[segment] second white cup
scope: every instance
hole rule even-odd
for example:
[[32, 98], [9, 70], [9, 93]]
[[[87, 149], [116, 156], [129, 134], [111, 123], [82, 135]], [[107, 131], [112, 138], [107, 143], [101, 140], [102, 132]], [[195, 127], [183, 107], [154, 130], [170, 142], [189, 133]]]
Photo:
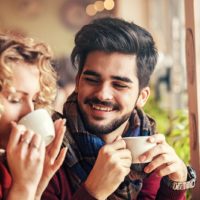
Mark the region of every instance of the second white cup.
[[[148, 138], [151, 136], [141, 136], [137, 137], [124, 137], [123, 139], [126, 143], [127, 148], [131, 151], [132, 159], [132, 163], [141, 163], [140, 159], [139, 161], [139, 156], [146, 152], [152, 148], [156, 145], [156, 143], [152, 143], [148, 142]], [[142, 163], [147, 163], [151, 161], [152, 159], [153, 158], [146, 160]]]

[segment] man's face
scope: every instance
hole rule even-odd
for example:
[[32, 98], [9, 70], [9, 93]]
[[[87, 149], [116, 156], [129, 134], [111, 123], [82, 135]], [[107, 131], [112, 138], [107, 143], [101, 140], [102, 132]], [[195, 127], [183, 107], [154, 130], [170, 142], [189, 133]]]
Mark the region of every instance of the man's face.
[[126, 123], [132, 111], [137, 103], [139, 94], [139, 84], [136, 71], [136, 60], [135, 56], [119, 53], [107, 53], [99, 51], [95, 51], [88, 54], [85, 64], [81, 73], [77, 76], [76, 89], [78, 93], [78, 103], [86, 129], [95, 134], [106, 134], [110, 133], [123, 124]]

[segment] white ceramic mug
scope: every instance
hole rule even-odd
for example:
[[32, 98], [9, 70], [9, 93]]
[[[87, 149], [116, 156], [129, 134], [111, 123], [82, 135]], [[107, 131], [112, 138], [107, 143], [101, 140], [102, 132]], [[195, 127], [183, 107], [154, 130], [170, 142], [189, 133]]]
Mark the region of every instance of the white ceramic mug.
[[55, 136], [55, 130], [53, 121], [47, 110], [43, 109], [38, 109], [29, 113], [23, 117], [22, 117], [18, 123], [23, 125], [28, 129], [32, 130], [33, 131], [37, 134], [41, 135], [44, 141], [46, 146], [51, 143]]
[[[126, 147], [131, 151], [132, 159], [132, 163], [141, 163], [140, 159], [139, 161], [139, 156], [146, 152], [152, 148], [156, 145], [156, 143], [152, 143], [148, 142], [148, 138], [151, 136], [141, 136], [137, 137], [124, 137], [123, 139], [126, 143]], [[151, 158], [149, 159], [144, 161], [143, 163], [147, 163], [151, 161], [153, 159]]]

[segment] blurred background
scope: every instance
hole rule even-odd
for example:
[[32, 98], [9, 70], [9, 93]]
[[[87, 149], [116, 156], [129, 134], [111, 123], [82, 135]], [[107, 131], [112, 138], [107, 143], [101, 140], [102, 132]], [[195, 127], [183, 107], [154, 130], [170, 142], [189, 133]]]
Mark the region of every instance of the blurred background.
[[185, 39], [184, 13], [184, 0], [94, 0], [14, 0], [0, 0], [0, 26], [13, 29], [17, 32], [42, 40], [50, 45], [54, 52], [56, 64], [56, 70], [59, 71], [60, 77], [58, 84], [62, 87], [73, 82], [75, 73], [71, 67], [69, 58], [73, 45], [75, 33], [79, 30], [81, 26], [96, 18], [109, 15], [123, 18], [129, 21], [133, 21], [137, 24], [142, 26], [152, 33], [157, 45], [159, 52], [159, 60], [152, 83], [155, 88], [155, 98], [163, 108], [175, 110], [181, 108], [185, 108], [187, 102], [186, 87], [185, 52], [184, 43]]
[[187, 105], [188, 107], [185, 55], [185, 27], [184, 0], [53, 0], [0, 0], [0, 26], [3, 28], [12, 28], [18, 33], [36, 38], [49, 44], [53, 50], [55, 57], [55, 68], [59, 75], [57, 100], [55, 104], [56, 110], [62, 112], [62, 106], [67, 97], [74, 88], [74, 80], [76, 72], [72, 67], [70, 61], [70, 54], [74, 44], [74, 37], [76, 32], [85, 24], [96, 18], [104, 16], [116, 16], [136, 23], [151, 32], [156, 42], [159, 53], [159, 58], [157, 67], [151, 81], [152, 95], [145, 109], [149, 113], [158, 120], [158, 131], [163, 133], [167, 136], [167, 140], [173, 145], [180, 156], [188, 163], [190, 160], [189, 152], [188, 121], [188, 114]]

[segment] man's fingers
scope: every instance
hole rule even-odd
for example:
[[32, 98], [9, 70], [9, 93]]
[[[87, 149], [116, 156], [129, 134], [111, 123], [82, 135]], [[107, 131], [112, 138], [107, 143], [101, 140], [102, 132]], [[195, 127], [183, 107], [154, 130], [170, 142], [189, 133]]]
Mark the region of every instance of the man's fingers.
[[166, 143], [164, 144], [159, 144], [152, 148], [148, 151], [142, 154], [139, 158], [140, 161], [143, 162], [146, 160], [153, 159], [153, 158], [158, 156], [159, 155], [163, 154], [170, 153], [174, 151], [173, 148]]
[[113, 148], [115, 150], [125, 149], [126, 148], [126, 144], [124, 140], [120, 139], [117, 140], [116, 140], [111, 144], [107, 144], [107, 146]]
[[148, 139], [149, 142], [153, 143], [162, 144], [160, 143], [165, 143], [166, 141], [165, 140], [165, 136], [162, 134], [157, 134], [150, 136]]
[[166, 164], [159, 168], [161, 169], [157, 170], [157, 175], [161, 176], [162, 177], [166, 176], [173, 173], [177, 171], [179, 167], [177, 164], [178, 163], [172, 163], [168, 165]]
[[158, 156], [154, 159], [146, 166], [144, 170], [146, 173], [150, 173], [156, 169], [157, 169], [163, 165], [168, 165], [169, 163], [173, 163], [172, 156], [168, 154], [163, 154], [159, 156]]
[[132, 163], [132, 159], [126, 158], [121, 160], [121, 165], [126, 168], [129, 168], [130, 169]]
[[126, 149], [121, 149], [117, 151], [116, 152], [116, 156], [120, 158], [121, 159], [128, 159], [132, 160], [132, 158], [130, 150]]

